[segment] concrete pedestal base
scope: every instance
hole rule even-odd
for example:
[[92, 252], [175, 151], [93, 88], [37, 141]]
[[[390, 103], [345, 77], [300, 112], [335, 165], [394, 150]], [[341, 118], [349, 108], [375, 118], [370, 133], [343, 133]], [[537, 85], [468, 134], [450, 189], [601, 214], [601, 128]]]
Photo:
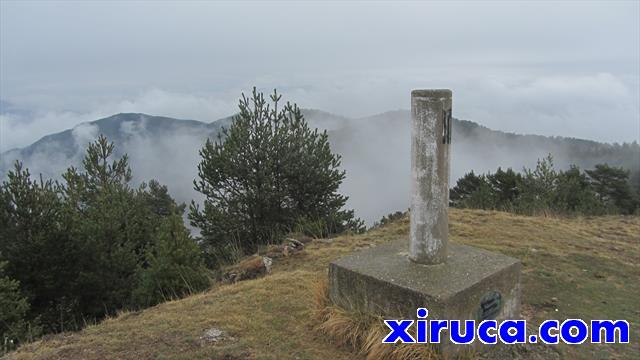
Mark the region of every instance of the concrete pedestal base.
[[[331, 300], [336, 304], [346, 309], [364, 311], [382, 315], [388, 319], [416, 319], [416, 308], [425, 307], [430, 311], [427, 320], [476, 320], [495, 319], [499, 320], [520, 318], [520, 262], [513, 258], [464, 245], [449, 244], [447, 262], [437, 265], [422, 265], [409, 261], [407, 251], [407, 239], [360, 251], [331, 263], [329, 269], [329, 292]], [[445, 341], [438, 346], [444, 355], [453, 355], [466, 347], [461, 345], [454, 345], [449, 342], [449, 333], [443, 331], [442, 335]], [[477, 340], [474, 344], [480, 344]]]

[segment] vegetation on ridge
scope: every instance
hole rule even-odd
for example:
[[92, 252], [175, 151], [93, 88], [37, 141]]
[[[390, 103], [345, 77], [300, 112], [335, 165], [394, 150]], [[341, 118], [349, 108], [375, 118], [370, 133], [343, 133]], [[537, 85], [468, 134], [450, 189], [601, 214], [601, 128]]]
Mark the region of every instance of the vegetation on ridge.
[[198, 177], [194, 182], [194, 189], [206, 196], [202, 209], [193, 201], [188, 214], [192, 224], [201, 230], [202, 244], [211, 266], [216, 266], [235, 260], [240, 256], [254, 253], [260, 245], [280, 242], [285, 234], [301, 224], [319, 225], [323, 230], [320, 237], [352, 230], [357, 232], [365, 230], [363, 222], [355, 218], [353, 210], [343, 210], [348, 198], [337, 191], [346, 175], [345, 171], [339, 169], [341, 156], [331, 152], [327, 133], [309, 127], [297, 105], [287, 103], [279, 110], [281, 96], [275, 91], [270, 97], [271, 103], [254, 86], [250, 99], [243, 94], [239, 104], [239, 113], [229, 128], [224, 128], [216, 141], [208, 140], [200, 152], [202, 159], [198, 167]]
[[79, 329], [123, 309], [139, 309], [206, 289], [211, 282], [205, 262], [214, 269], [256, 251], [258, 246], [281, 242], [285, 233], [296, 230], [320, 237], [351, 230], [359, 233], [364, 230], [363, 222], [355, 217], [353, 210], [343, 210], [347, 198], [337, 191], [346, 173], [339, 169], [341, 156], [331, 153], [327, 133], [310, 129], [299, 108], [289, 103], [278, 110], [279, 95], [274, 91], [271, 105], [254, 89], [251, 98], [241, 97], [239, 114], [216, 142], [208, 141], [200, 153], [199, 177], [194, 183], [195, 189], [206, 196], [203, 209], [192, 203], [189, 214], [192, 223], [201, 229], [201, 237], [193, 239], [183, 223], [184, 205], [178, 205], [165, 187], [154, 180], [135, 189], [130, 186], [132, 175], [127, 154], [115, 160], [115, 146], [102, 135], [87, 147], [81, 170], [71, 166], [62, 176], [62, 182], [32, 180], [29, 171], [18, 162], [0, 187], [0, 292], [8, 310], [0, 310], [0, 339], [6, 343], [3, 350], [45, 334]]
[[131, 173], [127, 157], [113, 160], [114, 145], [101, 136], [88, 147], [82, 169], [69, 168], [60, 182], [33, 180], [28, 170], [18, 162], [0, 187], [0, 291], [3, 308], [0, 312], [0, 337], [8, 349], [20, 341], [33, 339], [42, 332], [47, 333], [75, 330], [124, 308], [141, 308], [209, 287], [209, 280], [200, 251], [184, 226], [182, 219], [184, 205], [180, 206], [171, 198], [166, 187], [152, 181], [137, 188], [130, 188]]
[[597, 164], [594, 169], [582, 172], [575, 164], [565, 171], [554, 169], [552, 158], [550, 154], [547, 158], [539, 160], [535, 169], [524, 169], [522, 173], [517, 173], [510, 168], [505, 171], [498, 167], [497, 172], [477, 175], [472, 171], [460, 178], [450, 192], [450, 204], [455, 207], [499, 210], [531, 215], [544, 213], [582, 215], [625, 214], [632, 214], [640, 212], [640, 177], [630, 178], [630, 171], [604, 164]]

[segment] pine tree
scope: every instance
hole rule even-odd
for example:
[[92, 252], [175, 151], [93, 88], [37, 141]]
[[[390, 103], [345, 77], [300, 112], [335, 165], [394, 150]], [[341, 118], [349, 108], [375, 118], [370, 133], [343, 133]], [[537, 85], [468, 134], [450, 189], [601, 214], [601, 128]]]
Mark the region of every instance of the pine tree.
[[515, 205], [517, 212], [528, 214], [536, 214], [549, 211], [554, 211], [554, 195], [556, 190], [558, 174], [554, 167], [553, 158], [550, 153], [546, 158], [537, 161], [536, 169], [525, 169], [522, 178], [522, 188], [521, 195]]
[[27, 298], [30, 305], [29, 319], [41, 318], [46, 331], [61, 331], [61, 323], [74, 322], [72, 318], [67, 318], [70, 308], [64, 299], [73, 293], [72, 285], [78, 274], [77, 262], [68, 260], [78, 258], [80, 246], [70, 235], [69, 224], [64, 212], [64, 207], [52, 181], [32, 180], [28, 169], [23, 168], [22, 163], [16, 162], [13, 170], [8, 173], [7, 180], [0, 185], [0, 199], [2, 208], [0, 214], [0, 252], [7, 262], [5, 270], [6, 274], [20, 283], [21, 291]]
[[340, 169], [340, 156], [331, 152], [327, 133], [310, 129], [297, 105], [288, 103], [281, 109], [278, 108], [281, 97], [274, 91], [270, 103], [254, 88], [250, 99], [243, 94], [239, 104], [239, 112], [229, 129], [224, 129], [216, 141], [208, 140], [200, 152], [202, 159], [198, 167], [198, 179], [194, 180], [194, 188], [206, 197], [202, 210], [192, 202], [189, 215], [193, 225], [199, 227], [208, 252], [221, 261], [228, 261], [234, 252], [249, 253], [255, 251], [258, 245], [278, 241], [280, 235], [289, 230], [299, 219], [304, 218], [323, 221], [328, 232], [339, 232], [349, 228], [362, 229], [362, 223], [354, 219], [353, 212], [342, 210], [348, 198], [337, 193], [339, 186], [345, 177], [345, 172]]
[[593, 170], [586, 170], [591, 185], [598, 197], [610, 211], [616, 212], [620, 212], [624, 214], [632, 214], [635, 210], [637, 203], [632, 189], [630, 185], [629, 178], [630, 173], [622, 168], [612, 167], [606, 164], [597, 164]]
[[182, 221], [185, 206], [176, 204], [169, 194], [167, 188], [154, 180], [135, 189], [130, 187], [131, 173], [126, 156], [113, 160], [114, 145], [102, 136], [89, 146], [81, 169], [69, 168], [60, 183], [32, 180], [29, 171], [18, 162], [0, 187], [0, 253], [7, 262], [4, 270], [9, 280], [2, 275], [0, 281], [8, 300], [13, 302], [16, 285], [30, 307], [24, 313], [25, 319], [31, 324], [40, 319], [46, 333], [79, 329], [88, 321], [97, 320], [120, 309], [154, 303], [157, 299], [140, 304], [135, 302], [134, 294], [141, 291], [138, 287], [145, 283], [142, 278], [162, 283], [162, 292], [178, 295], [186, 294], [184, 282], [162, 280], [171, 276], [184, 278], [190, 290], [199, 290], [206, 286], [207, 274], [202, 264], [201, 252], [196, 243], [190, 238]]
[[134, 292], [135, 305], [144, 307], [156, 304], [160, 302], [181, 297], [207, 288], [210, 282], [200, 249], [183, 226], [182, 217], [173, 211], [171, 216], [165, 218], [159, 230], [157, 241], [147, 249], [145, 265], [139, 268], [139, 284]]
[[509, 168], [505, 171], [498, 167], [497, 171], [493, 174], [487, 175], [487, 180], [491, 188], [495, 201], [495, 207], [499, 210], [508, 211], [512, 209], [513, 205], [517, 200], [522, 190], [522, 176]]
[[464, 207], [469, 206], [465, 203], [472, 195], [475, 191], [476, 192], [485, 180], [484, 180], [483, 176], [479, 176], [475, 174], [473, 170], [471, 172], [467, 173], [461, 178], [457, 180], [456, 184], [450, 191], [450, 202], [451, 206], [458, 207]]
[[562, 212], [574, 214], [597, 215], [602, 214], [605, 210], [602, 202], [598, 200], [585, 173], [581, 172], [577, 166], [573, 165], [567, 170], [558, 173], [556, 190], [554, 196], [554, 207]]
[[27, 319], [27, 314], [29, 310], [29, 304], [26, 297], [22, 295], [19, 282], [8, 277], [4, 272], [8, 262], [0, 260], [0, 355], [14, 348], [19, 342], [33, 339], [34, 336], [39, 334], [39, 328], [30, 324]]
[[119, 159], [112, 160], [115, 145], [101, 135], [97, 140], [89, 145], [86, 151], [82, 169], [69, 168], [63, 176], [64, 182], [60, 188], [71, 222], [72, 236], [83, 245], [85, 252], [77, 261], [80, 269], [73, 293], [78, 297], [77, 305], [80, 313], [90, 318], [105, 316], [105, 311], [114, 311], [130, 304], [130, 295], [134, 288], [137, 265], [143, 255], [144, 249], [151, 240], [152, 230], [148, 225], [145, 209], [136, 198], [136, 193], [129, 185], [131, 173], [126, 155]]

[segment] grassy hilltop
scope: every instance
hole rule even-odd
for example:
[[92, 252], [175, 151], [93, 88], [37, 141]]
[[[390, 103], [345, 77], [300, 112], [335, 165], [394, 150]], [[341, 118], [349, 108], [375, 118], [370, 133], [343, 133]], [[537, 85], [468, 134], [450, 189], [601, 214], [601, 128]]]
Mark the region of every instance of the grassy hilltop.
[[[311, 317], [313, 287], [326, 276], [327, 266], [330, 261], [357, 249], [376, 245], [408, 234], [408, 219], [404, 218], [362, 235], [337, 237], [332, 241], [313, 241], [301, 252], [290, 257], [275, 259], [272, 274], [263, 278], [214, 287], [207, 292], [176, 301], [171, 301], [140, 312], [128, 312], [88, 327], [80, 332], [55, 335], [22, 347], [10, 355], [9, 359], [82, 359], [127, 358], [150, 359], [349, 359], [358, 358], [349, 348], [337, 346], [314, 330], [315, 324]], [[561, 218], [524, 217], [500, 212], [450, 209], [451, 240], [518, 257], [523, 263], [523, 316], [535, 323], [550, 318], [615, 319], [628, 319], [631, 326], [631, 345], [599, 345], [559, 346], [561, 354], [570, 359], [595, 358], [633, 358], [640, 353], [640, 217], [609, 216], [605, 217]], [[227, 333], [222, 340], [215, 342], [202, 339], [206, 331], [214, 327]]]

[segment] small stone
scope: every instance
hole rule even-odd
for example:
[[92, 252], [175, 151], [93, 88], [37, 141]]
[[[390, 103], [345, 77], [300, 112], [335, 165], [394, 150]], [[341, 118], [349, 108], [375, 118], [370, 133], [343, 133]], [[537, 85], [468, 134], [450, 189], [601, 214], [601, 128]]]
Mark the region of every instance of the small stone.
[[199, 338], [202, 340], [208, 342], [217, 342], [225, 338], [226, 336], [225, 332], [217, 328], [212, 328], [207, 330], [206, 330], [204, 334]]
[[[272, 258], [255, 255], [250, 257], [227, 269], [225, 273], [221, 276], [224, 283], [233, 283], [244, 280], [254, 279], [268, 274], [271, 270]], [[266, 267], [268, 263], [270, 267]]]
[[287, 241], [289, 242], [289, 246], [293, 249], [297, 250], [301, 250], [306, 246], [302, 242], [292, 238], [288, 238]]
[[265, 256], [264, 255], [262, 259], [267, 274], [271, 273], [272, 263], [273, 265], [273, 259], [269, 257]]

